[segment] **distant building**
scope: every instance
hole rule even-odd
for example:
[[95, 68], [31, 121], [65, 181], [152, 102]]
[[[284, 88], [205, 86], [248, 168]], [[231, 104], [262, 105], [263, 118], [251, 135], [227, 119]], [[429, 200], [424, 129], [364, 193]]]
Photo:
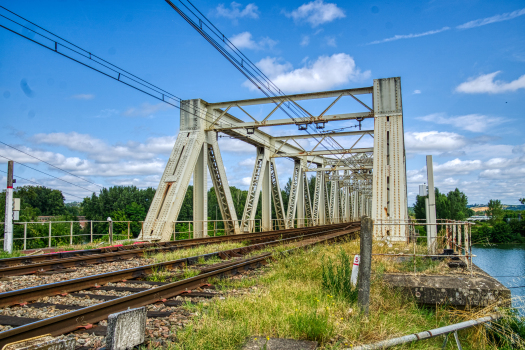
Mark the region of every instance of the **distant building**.
[[487, 221], [491, 219], [493, 217], [489, 216], [472, 216], [467, 219], [467, 221]]

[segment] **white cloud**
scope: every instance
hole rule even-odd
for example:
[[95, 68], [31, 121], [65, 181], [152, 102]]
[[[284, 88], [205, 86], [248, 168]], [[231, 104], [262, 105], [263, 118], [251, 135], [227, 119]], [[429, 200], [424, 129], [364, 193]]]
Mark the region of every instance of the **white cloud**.
[[220, 138], [218, 142], [220, 151], [222, 152], [245, 153], [255, 153], [255, 147], [247, 143], [237, 139], [224, 138]]
[[481, 19], [474, 20], [461, 25], [457, 26], [458, 29], [468, 29], [485, 25], [498, 22], [510, 20], [520, 16], [525, 15], [525, 9], [520, 9], [522, 10], [517, 10], [509, 13], [505, 13], [498, 15]]
[[155, 113], [167, 110], [173, 107], [163, 102], [153, 105], [146, 102], [139, 107], [131, 107], [122, 113], [124, 116], [133, 117], [146, 117], [151, 118]]
[[271, 49], [278, 43], [268, 37], [262, 38], [257, 42], [252, 39], [252, 34], [249, 32], [243, 32], [233, 36], [229, 39], [232, 44], [238, 49], [245, 48], [257, 50], [266, 49], [266, 48]]
[[217, 15], [220, 16], [232, 19], [242, 18], [246, 17], [247, 18], [254, 18], [254, 19], [258, 18], [258, 7], [253, 3], [249, 4], [242, 10], [242, 5], [234, 1], [230, 4], [230, 8], [226, 8], [223, 4], [219, 4], [216, 9], [217, 11]]
[[329, 46], [335, 47], [337, 46], [335, 37], [326, 37], [326, 44]]
[[421, 90], [414, 90], [413, 94], [421, 94]]
[[457, 158], [442, 164], [436, 163], [433, 166], [434, 172], [440, 174], [450, 175], [459, 174], [468, 174], [476, 170], [481, 169], [483, 163], [479, 160], [461, 160]]
[[310, 37], [306, 35], [302, 38], [300, 45], [303, 46], [308, 46], [310, 42]]
[[113, 109], [102, 109], [99, 114], [94, 117], [95, 118], [108, 118], [114, 115], [115, 115], [119, 114], [119, 110]]
[[[325, 90], [351, 82], [364, 80], [369, 78], [372, 72], [368, 71], [362, 72], [356, 65], [354, 59], [350, 56], [344, 53], [341, 53], [330, 56], [322, 56], [313, 62], [306, 62], [303, 68], [293, 69], [293, 66], [289, 63], [280, 64], [277, 58], [268, 57], [259, 61], [257, 65], [282, 91], [291, 92]], [[253, 90], [257, 89], [248, 82], [243, 84]]]
[[242, 178], [242, 185], [249, 186], [251, 182], [251, 177], [246, 177]]
[[53, 133], [45, 134], [43, 133], [34, 135], [31, 140], [38, 144], [44, 144], [56, 146], [63, 146], [72, 151], [85, 153], [89, 159], [93, 160], [98, 163], [111, 163], [118, 162], [123, 159], [138, 160], [146, 160], [155, 158], [160, 154], [165, 155], [169, 155], [175, 142], [176, 136], [167, 136], [147, 139], [146, 143], [141, 143], [130, 141], [125, 144], [108, 145], [105, 141], [93, 137], [87, 134], [81, 134], [74, 132], [69, 133]]
[[370, 45], [377, 44], [394, 41], [402, 39], [409, 39], [436, 34], [452, 29], [449, 27], [444, 27], [442, 28], [437, 30], [433, 30], [421, 33], [410, 34], [402, 35], [396, 35], [393, 37], [388, 38], [371, 42], [366, 45]]
[[336, 19], [346, 17], [344, 11], [340, 8], [334, 3], [324, 3], [323, 0], [316, 0], [300, 6], [300, 7], [290, 13], [286, 13], [286, 17], [291, 17], [297, 22], [301, 21], [305, 21], [311, 25], [312, 27], [316, 27], [324, 23], [330, 22]]
[[251, 157], [243, 160], [238, 163], [241, 166], [249, 167], [253, 167], [255, 163], [255, 157]]
[[467, 144], [465, 137], [456, 133], [449, 132], [428, 131], [430, 132], [405, 132], [405, 146], [407, 153], [436, 154], [449, 151], [456, 151]]
[[79, 94], [71, 96], [71, 98], [75, 99], [84, 100], [90, 100], [95, 98], [95, 95], [91, 94]]
[[512, 92], [521, 89], [525, 88], [525, 75], [523, 75], [517, 79], [508, 83], [498, 80], [494, 81], [495, 76], [499, 74], [502, 71], [497, 71], [489, 74], [482, 75], [476, 78], [471, 78], [464, 82], [459, 85], [456, 89], [457, 92], [468, 93], [492, 93], [490, 94], [502, 93], [511, 91]]
[[436, 113], [425, 116], [416, 118], [417, 119], [438, 124], [451, 125], [458, 128], [469, 131], [474, 132], [483, 132], [503, 123], [507, 121], [505, 118], [497, 117], [491, 117], [483, 115], [476, 114], [472, 114], [461, 116], [453, 116], [449, 117], [444, 113]]

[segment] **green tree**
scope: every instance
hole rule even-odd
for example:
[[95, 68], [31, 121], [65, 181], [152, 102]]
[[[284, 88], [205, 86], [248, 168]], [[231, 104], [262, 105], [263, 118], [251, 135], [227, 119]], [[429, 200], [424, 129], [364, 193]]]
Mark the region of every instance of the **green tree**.
[[486, 212], [487, 215], [491, 217], [490, 222], [493, 225], [498, 222], [502, 221], [504, 215], [504, 211], [500, 200], [494, 200], [490, 199], [488, 203], [488, 208]]

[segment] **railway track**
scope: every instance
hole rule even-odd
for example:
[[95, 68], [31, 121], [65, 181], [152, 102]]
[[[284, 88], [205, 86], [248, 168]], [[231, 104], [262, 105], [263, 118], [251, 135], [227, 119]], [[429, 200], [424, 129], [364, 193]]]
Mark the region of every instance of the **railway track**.
[[190, 248], [202, 245], [206, 245], [227, 242], [241, 242], [260, 243], [274, 240], [278, 237], [289, 238], [323, 230], [337, 229], [348, 224], [336, 224], [319, 227], [312, 227], [297, 229], [291, 229], [257, 233], [191, 239], [168, 242], [146, 243], [132, 245], [104, 247], [103, 248], [79, 251], [72, 251], [55, 253], [32, 256], [25, 256], [13, 258], [0, 259], [0, 277], [21, 275], [73, 267], [79, 267], [94, 264], [106, 263], [110, 262], [142, 257], [146, 254], [152, 254]]
[[[0, 267], [3, 261], [10, 261], [3, 264], [9, 266], [0, 268], [0, 277], [4, 277], [37, 274], [42, 275], [58, 273], [72, 272], [71, 268], [80, 268], [92, 265], [123, 261], [133, 259], [142, 258], [146, 255], [150, 255], [178, 250], [192, 248], [201, 245], [205, 245], [229, 242], [248, 242], [257, 244], [276, 240], [278, 238], [282, 239], [302, 236], [313, 233], [318, 233], [329, 232], [339, 229], [346, 224], [338, 224], [336, 225], [328, 225], [322, 227], [276, 231], [269, 233], [264, 233], [259, 236], [254, 237], [253, 234], [233, 236], [213, 237], [215, 239], [211, 241], [206, 238], [193, 240], [180, 244], [176, 244], [178, 242], [165, 242], [174, 244], [161, 246], [162, 247], [145, 247], [137, 249], [128, 249], [104, 252], [99, 254], [93, 254], [50, 259], [46, 257], [41, 257], [35, 261], [32, 259], [28, 261], [23, 259], [25, 257], [5, 259], [0, 260]], [[13, 264], [13, 259], [17, 259], [18, 264]]]
[[[335, 241], [359, 231], [359, 223], [347, 223], [341, 227], [284, 239], [279, 239], [235, 249], [181, 259], [158, 264], [144, 266], [23, 289], [0, 294], [0, 324], [14, 328], [0, 332], [0, 347], [12, 342], [46, 334], [59, 335], [71, 332], [93, 332], [104, 333], [104, 326], [92, 326], [97, 323], [104, 320], [113, 313], [146, 305], [161, 304], [164, 309], [176, 308], [183, 303], [180, 299], [186, 297], [208, 298], [213, 297], [215, 293], [190, 291], [205, 287], [210, 279], [217, 277], [225, 277], [255, 269], [266, 264], [273, 254], [266, 252], [249, 257], [245, 257], [267, 247], [285, 244], [292, 246], [287, 252], [305, 248], [319, 243]], [[182, 268], [195, 267], [200, 271], [197, 276], [173, 282], [155, 282], [140, 280], [160, 269], [173, 272], [173, 277], [184, 278]], [[26, 317], [28, 313], [22, 311], [30, 309], [48, 309], [53, 309], [52, 317], [41, 319]], [[147, 317], [170, 317], [172, 310], [163, 312], [149, 311]], [[203, 265], [203, 261], [219, 258], [226, 260], [217, 264]]]

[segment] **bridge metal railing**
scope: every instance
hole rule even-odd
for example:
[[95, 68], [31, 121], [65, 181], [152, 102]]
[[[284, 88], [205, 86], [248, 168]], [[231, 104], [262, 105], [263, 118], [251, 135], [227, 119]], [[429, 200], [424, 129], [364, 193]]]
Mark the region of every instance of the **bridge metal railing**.
[[[414, 262], [414, 272], [416, 272], [416, 258], [421, 258], [425, 257], [432, 258], [442, 258], [447, 256], [451, 257], [458, 258], [466, 263], [468, 269], [472, 269], [472, 258], [476, 256], [472, 254], [472, 245], [471, 232], [473, 223], [466, 221], [458, 221], [446, 219], [437, 219], [435, 223], [428, 223], [424, 220], [411, 219], [409, 220], [378, 220], [374, 222], [374, 226], [382, 228], [387, 227], [396, 227], [403, 226], [408, 234], [402, 237], [386, 235], [382, 232], [394, 232], [395, 230], [388, 230], [380, 229], [375, 232], [374, 238], [385, 242], [387, 246], [386, 253], [374, 253], [373, 255], [390, 257], [412, 257]], [[421, 236], [418, 231], [424, 227], [426, 232], [431, 225], [437, 227], [437, 236], [432, 240], [428, 240], [427, 236]], [[402, 241], [406, 244], [403, 253], [389, 250], [388, 248], [394, 248], [392, 243]], [[418, 251], [417, 245], [428, 248], [426, 252]], [[442, 254], [435, 253], [440, 249], [444, 250]], [[412, 251], [408, 251], [408, 247], [411, 243]]]

